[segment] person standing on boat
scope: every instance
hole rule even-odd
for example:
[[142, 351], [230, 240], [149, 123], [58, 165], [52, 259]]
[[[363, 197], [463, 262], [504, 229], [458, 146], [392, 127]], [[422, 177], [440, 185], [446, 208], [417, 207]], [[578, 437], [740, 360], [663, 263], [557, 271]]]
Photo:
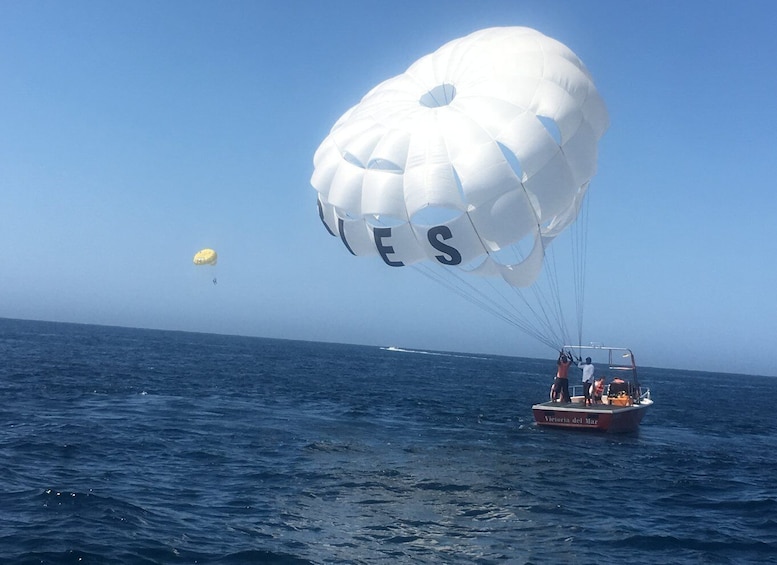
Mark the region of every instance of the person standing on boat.
[[582, 369], [582, 382], [584, 394], [584, 401], [586, 406], [591, 405], [592, 404], [591, 395], [591, 387], [594, 383], [594, 367], [589, 356], [586, 359], [584, 363], [581, 357], [579, 357], [578, 367]]
[[559, 396], [561, 402], [570, 402], [570, 398], [568, 380], [568, 371], [573, 359], [571, 355], [567, 356], [562, 350], [557, 361], [557, 374], [553, 384], [551, 395], [551, 400], [555, 402], [559, 400]]
[[605, 377], [601, 376], [596, 378], [592, 387], [592, 404], [602, 404], [603, 394], [605, 383]]

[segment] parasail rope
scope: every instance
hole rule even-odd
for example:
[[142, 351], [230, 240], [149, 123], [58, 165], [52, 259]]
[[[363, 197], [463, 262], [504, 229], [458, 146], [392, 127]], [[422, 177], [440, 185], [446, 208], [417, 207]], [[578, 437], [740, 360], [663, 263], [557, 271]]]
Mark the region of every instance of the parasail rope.
[[[483, 287], [473, 284], [464, 271], [423, 263], [411, 265], [421, 274], [460, 296], [477, 307], [515, 327], [557, 352], [563, 345], [572, 343], [563, 305], [558, 266], [553, 246], [544, 248], [544, 267], [541, 277], [545, 279], [525, 288], [497, 284], [499, 279], [477, 278]], [[566, 273], [571, 271], [575, 308], [577, 345], [582, 343], [588, 222], [588, 200], [584, 197], [578, 217], [569, 231], [572, 256], [570, 269], [561, 269]], [[505, 294], [505, 289], [512, 292], [512, 297]]]
[[586, 272], [587, 268], [586, 262], [587, 254], [588, 221], [589, 205], [589, 197], [587, 193], [583, 198], [582, 206], [577, 219], [573, 228], [571, 241], [573, 249], [572, 255], [574, 264], [573, 273], [575, 284], [574, 292], [575, 296], [576, 314], [578, 338], [578, 345], [582, 345], [582, 334], [584, 313]]
[[[547, 312], [547, 308], [543, 303], [542, 293], [538, 294], [538, 307], [530, 303], [519, 289], [511, 287], [525, 307], [525, 313], [521, 310], [494, 285], [493, 281], [484, 281], [492, 288], [492, 292], [487, 292], [468, 281], [463, 275], [455, 270], [442, 268], [438, 269], [424, 263], [412, 265], [418, 272], [463, 298], [472, 304], [519, 329], [531, 337], [557, 351], [560, 346], [558, 333], [554, 330], [552, 321]], [[537, 289], [532, 288], [532, 292], [536, 293]]]

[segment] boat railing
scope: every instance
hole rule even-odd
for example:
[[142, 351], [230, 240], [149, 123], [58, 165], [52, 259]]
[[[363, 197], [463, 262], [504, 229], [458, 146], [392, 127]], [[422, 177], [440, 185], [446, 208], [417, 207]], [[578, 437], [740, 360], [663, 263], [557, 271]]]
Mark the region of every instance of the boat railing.
[[[651, 399], [649, 387], [642, 386], [636, 387], [632, 383], [628, 383], [633, 403], [640, 404], [642, 400]], [[578, 385], [573, 385], [571, 388], [571, 396], [574, 398], [580, 398], [584, 397], [584, 388], [582, 384]], [[604, 398], [608, 398], [616, 396], [616, 393], [610, 394], [610, 388], [611, 384], [606, 384], [602, 396]]]

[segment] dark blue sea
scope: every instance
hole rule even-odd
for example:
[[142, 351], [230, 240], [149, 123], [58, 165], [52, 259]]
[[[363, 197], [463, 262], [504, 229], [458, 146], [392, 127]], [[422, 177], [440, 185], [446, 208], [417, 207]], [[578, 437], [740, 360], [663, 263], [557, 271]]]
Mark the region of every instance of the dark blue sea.
[[637, 434], [615, 435], [542, 429], [534, 425], [530, 405], [546, 399], [556, 361], [432, 352], [401, 352], [372, 347], [0, 319], [0, 564], [190, 564], [571, 563], [659, 563], [688, 564], [777, 563], [777, 417], [774, 378], [643, 368], [640, 380], [652, 390], [655, 403]]

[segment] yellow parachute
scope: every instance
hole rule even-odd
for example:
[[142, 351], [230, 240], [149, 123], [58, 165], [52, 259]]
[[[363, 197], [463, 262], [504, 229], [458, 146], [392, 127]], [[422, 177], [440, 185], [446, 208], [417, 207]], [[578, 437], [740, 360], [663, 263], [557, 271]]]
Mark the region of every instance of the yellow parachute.
[[[218, 256], [216, 251], [209, 248], [198, 251], [193, 258], [193, 263], [197, 266], [209, 266], [214, 267], [217, 263]], [[215, 285], [218, 283], [217, 278], [214, 276], [211, 282]]]
[[212, 249], [207, 248], [199, 251], [194, 255], [193, 262], [196, 265], [216, 265], [217, 263], [218, 256], [216, 251]]

